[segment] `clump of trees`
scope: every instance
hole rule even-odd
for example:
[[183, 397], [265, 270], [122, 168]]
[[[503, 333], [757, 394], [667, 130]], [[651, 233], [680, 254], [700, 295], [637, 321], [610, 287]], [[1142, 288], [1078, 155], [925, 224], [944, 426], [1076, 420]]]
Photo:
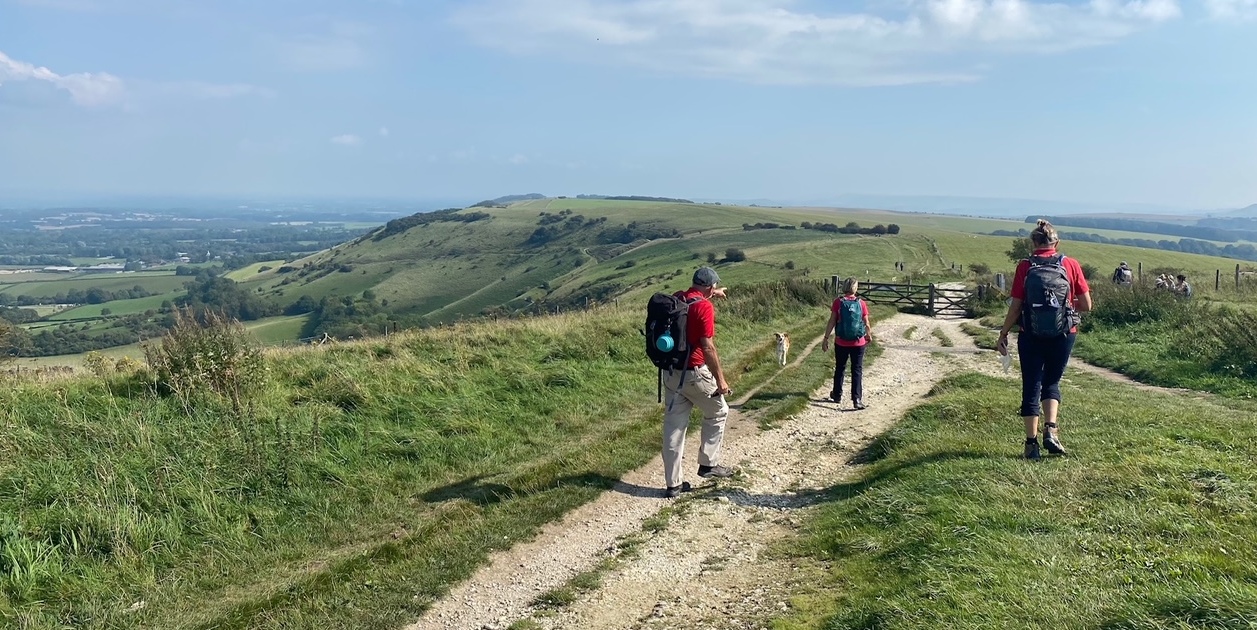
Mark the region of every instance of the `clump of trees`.
[[640, 240], [651, 240], [665, 238], [678, 238], [682, 235], [678, 229], [647, 223], [633, 221], [626, 225], [609, 227], [601, 231], [596, 238], [597, 242], [601, 244], [612, 244], [616, 243], [625, 244]]
[[841, 227], [833, 223], [823, 223], [803, 222], [799, 225], [804, 229], [807, 229], [833, 233], [871, 235], [892, 235], [900, 233], [900, 226], [896, 224], [891, 224], [885, 225], [879, 224], [872, 227], [862, 227], [857, 223], [853, 221]]
[[796, 229], [796, 226], [779, 224], [772, 222], [758, 222], [754, 224], [743, 223], [742, 228], [746, 231], [758, 230], [775, 229], [783, 229], [792, 230]]
[[448, 208], [441, 210], [415, 214], [410, 216], [392, 220], [374, 234], [371, 238], [376, 241], [401, 233], [418, 226], [442, 222], [457, 222], [468, 223], [490, 219], [492, 215], [482, 212], [465, 212], [459, 208]]
[[250, 321], [278, 314], [280, 309], [274, 304], [242, 288], [234, 281], [228, 278], [214, 275], [212, 272], [206, 271], [197, 276], [193, 281], [187, 284], [187, 294], [178, 298], [177, 305], [186, 307], [199, 314], [208, 311], [214, 311], [227, 318], [242, 321]]
[[66, 304], [100, 304], [116, 300], [131, 299], [147, 297], [157, 294], [138, 284], [129, 289], [109, 290], [96, 287], [85, 289], [76, 288], [50, 296], [19, 295], [15, 297], [7, 294], [0, 294], [0, 307], [9, 306], [30, 306], [49, 303]]

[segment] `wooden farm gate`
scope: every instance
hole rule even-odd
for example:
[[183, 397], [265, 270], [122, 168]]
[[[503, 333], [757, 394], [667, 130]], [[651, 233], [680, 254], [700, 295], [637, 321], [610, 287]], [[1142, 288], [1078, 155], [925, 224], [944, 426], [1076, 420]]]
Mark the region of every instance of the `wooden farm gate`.
[[943, 288], [935, 284], [923, 285], [870, 282], [864, 282], [859, 285], [859, 295], [870, 303], [914, 308], [932, 316], [961, 316], [965, 314], [970, 301], [975, 296], [975, 292], [961, 288]]

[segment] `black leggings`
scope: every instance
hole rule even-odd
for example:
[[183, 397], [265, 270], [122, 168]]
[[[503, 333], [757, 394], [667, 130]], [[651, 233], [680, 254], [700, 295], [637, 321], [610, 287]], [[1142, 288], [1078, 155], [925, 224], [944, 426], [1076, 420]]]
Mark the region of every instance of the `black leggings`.
[[1052, 400], [1061, 401], [1060, 381], [1063, 375], [1076, 339], [1076, 334], [1069, 334], [1051, 338], [1038, 337], [1030, 333], [1022, 332], [1017, 341], [1023, 384], [1021, 416], [1025, 417], [1041, 415], [1041, 401]]
[[851, 397], [853, 401], [862, 401], [862, 386], [863, 360], [867, 345], [863, 345], [856, 347], [835, 346], [836, 360], [833, 385], [831, 396], [836, 400], [840, 400], [842, 396], [843, 382], [848, 359], [851, 363]]

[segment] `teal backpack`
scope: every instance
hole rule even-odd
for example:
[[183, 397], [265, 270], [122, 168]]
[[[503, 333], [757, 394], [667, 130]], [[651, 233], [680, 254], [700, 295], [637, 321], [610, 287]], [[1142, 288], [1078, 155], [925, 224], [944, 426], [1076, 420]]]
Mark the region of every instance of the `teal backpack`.
[[845, 299], [840, 300], [838, 329], [837, 336], [846, 341], [858, 341], [866, 335], [866, 331], [863, 319], [863, 313], [861, 302], [858, 298], [849, 300]]

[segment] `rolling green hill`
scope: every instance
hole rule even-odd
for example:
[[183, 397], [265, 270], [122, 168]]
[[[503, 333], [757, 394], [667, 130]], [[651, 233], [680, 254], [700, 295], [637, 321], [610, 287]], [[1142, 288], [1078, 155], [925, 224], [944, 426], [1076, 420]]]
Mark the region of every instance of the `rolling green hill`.
[[[548, 198], [519, 202], [504, 208], [474, 208], [408, 226], [399, 221], [355, 241], [267, 271], [243, 274], [245, 287], [286, 306], [303, 297], [358, 297], [369, 290], [391, 316], [413, 323], [443, 323], [475, 315], [575, 306], [658, 290], [684, 288], [693, 269], [711, 259], [729, 286], [793, 276], [854, 276], [881, 281], [964, 279], [968, 264], [979, 263], [1010, 273], [1013, 266], [1005, 254], [1011, 239], [980, 234], [998, 229], [1025, 228], [1022, 222], [864, 210], [742, 207], [707, 204]], [[1081, 242], [1065, 244], [1062, 250], [1106, 274], [1120, 260], [1144, 263], [1145, 269], [1172, 268], [1189, 274], [1203, 290], [1209, 288], [1216, 269], [1229, 278], [1237, 261], [1175, 252]], [[849, 224], [864, 226], [898, 224], [901, 234], [881, 236], [844, 234], [801, 228], [807, 223]], [[744, 225], [774, 223], [797, 229], [744, 229]], [[728, 249], [742, 250], [745, 262], [724, 262]], [[904, 262], [906, 271], [896, 271], [895, 262]]]

